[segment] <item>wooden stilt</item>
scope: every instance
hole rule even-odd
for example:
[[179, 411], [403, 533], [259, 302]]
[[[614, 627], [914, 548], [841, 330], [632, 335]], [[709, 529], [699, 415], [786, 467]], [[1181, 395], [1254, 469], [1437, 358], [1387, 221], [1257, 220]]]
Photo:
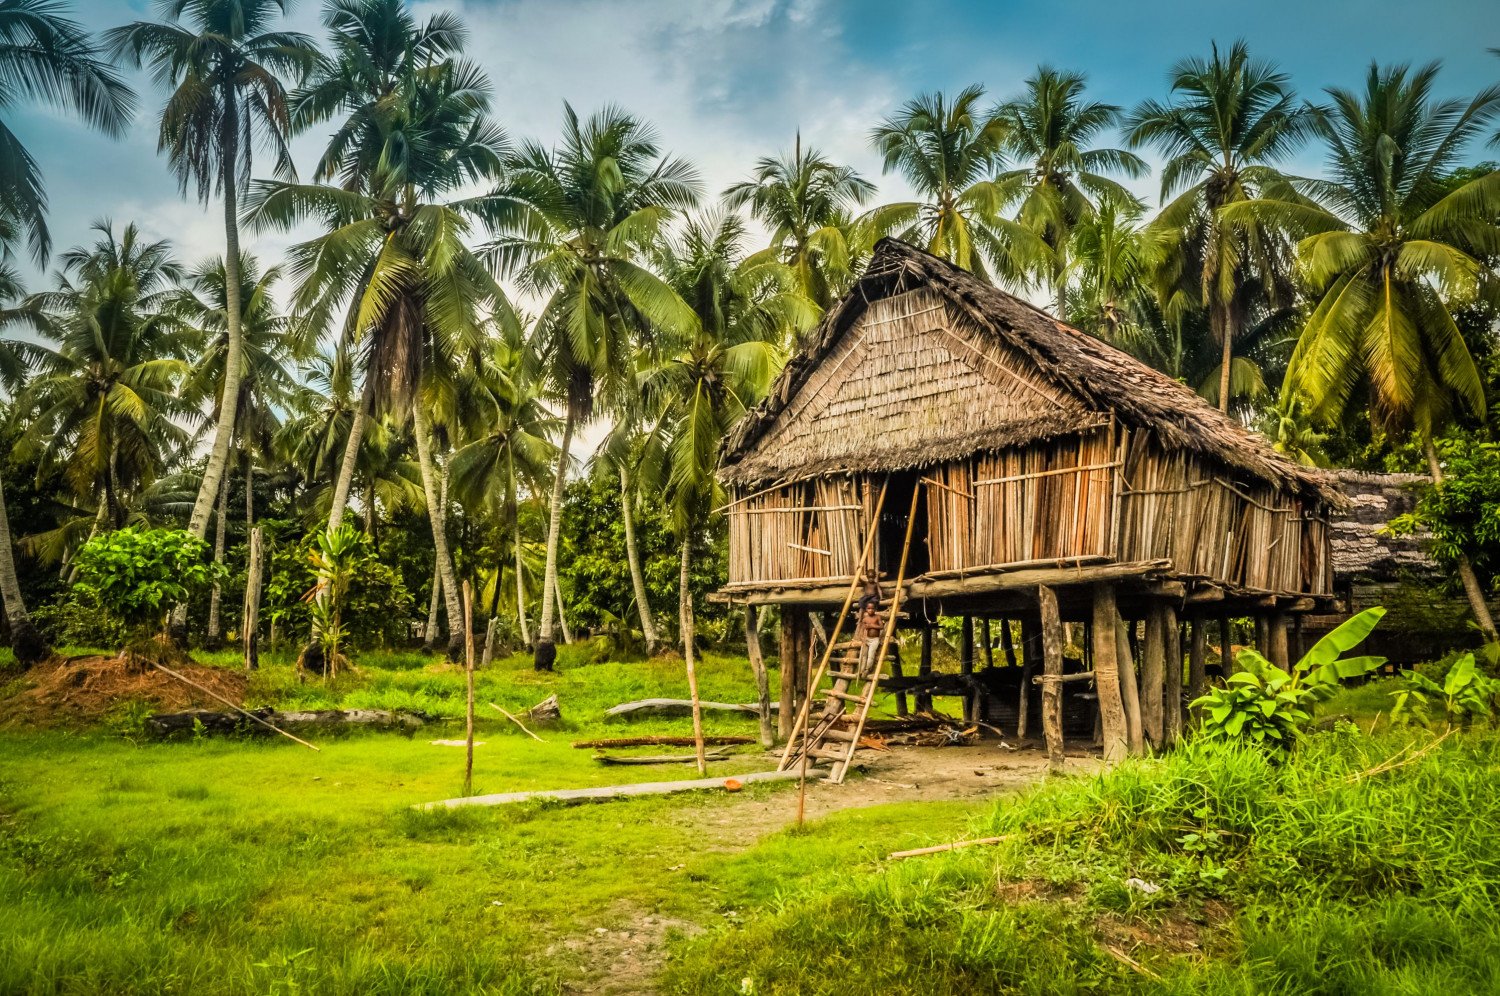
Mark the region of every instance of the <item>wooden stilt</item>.
[[983, 650], [984, 668], [988, 670], [994, 668], [993, 643], [992, 639], [991, 620], [987, 617], [981, 621], [981, 638]]
[[789, 736], [797, 715], [796, 703], [797, 693], [798, 648], [796, 639], [794, 617], [799, 610], [790, 606], [782, 606], [779, 634], [779, 708], [777, 720], [779, 737], [784, 739]]
[[1031, 695], [1032, 680], [1036, 673], [1041, 653], [1038, 621], [1029, 617], [1022, 620], [1021, 631], [1022, 676], [1018, 702], [1018, 739], [1024, 739], [1030, 733], [1029, 710]]
[[1164, 708], [1166, 643], [1165, 618], [1162, 605], [1153, 604], [1147, 611], [1140, 688], [1142, 718], [1145, 737], [1152, 748], [1160, 750], [1164, 745]]
[[1169, 746], [1175, 745], [1181, 738], [1182, 733], [1183, 645], [1181, 630], [1175, 607], [1168, 603], [1163, 607], [1165, 648], [1164, 731], [1164, 741]]
[[1307, 649], [1305, 644], [1304, 631], [1304, 616], [1300, 613], [1294, 616], [1292, 641], [1290, 649], [1290, 656], [1293, 661], [1299, 661], [1305, 654]]
[[759, 740], [762, 746], [769, 747], [774, 746], [775, 734], [772, 724], [770, 701], [769, 679], [763, 655], [757, 621], [759, 610], [756, 606], [745, 606], [745, 632], [748, 658], [756, 681], [759, 716]]
[[1128, 752], [1128, 740], [1120, 690], [1117, 639], [1115, 635], [1120, 625], [1115, 590], [1111, 584], [1093, 585], [1093, 614], [1095, 679], [1100, 706], [1104, 759], [1112, 764], [1124, 758]]
[[1225, 680], [1236, 671], [1233, 647], [1233, 630], [1231, 621], [1228, 616], [1222, 616], [1220, 619], [1221, 667]]
[[1144, 753], [1144, 737], [1141, 712], [1141, 704], [1136, 664], [1126, 632], [1127, 624], [1122, 622], [1114, 628], [1117, 648], [1117, 663], [1122, 703], [1126, 721], [1127, 740], [1130, 752], [1138, 755]]
[[1050, 769], [1059, 770], [1063, 765], [1062, 704], [1063, 636], [1056, 595], [1050, 587], [1040, 586], [1038, 592], [1045, 673], [1042, 688], [1042, 722]]
[[1285, 613], [1275, 613], [1266, 622], [1268, 634], [1268, 647], [1267, 658], [1277, 667], [1284, 671], [1290, 671], [1291, 662], [1288, 641], [1288, 619]]
[[1195, 618], [1189, 623], [1190, 629], [1188, 675], [1188, 691], [1189, 701], [1193, 701], [1205, 694], [1207, 688], [1206, 675], [1207, 623], [1203, 618]]
[[962, 618], [960, 650], [960, 672], [966, 683], [966, 689], [962, 703], [962, 715], [966, 725], [974, 720], [972, 697], [967, 688], [967, 682], [972, 681], [975, 652], [975, 630], [973, 617], [967, 615]]
[[1001, 631], [1001, 644], [1007, 667], [1014, 668], [1018, 666], [1010, 619], [1000, 619]]
[[[932, 669], [933, 631], [932, 627], [924, 627], [921, 632], [921, 645], [918, 672], [919, 677], [924, 679], [930, 676]], [[931, 693], [924, 689], [915, 693], [915, 708], [918, 713], [929, 712], [933, 709]]]
[[1270, 629], [1267, 618], [1262, 615], [1257, 615], [1254, 620], [1255, 632], [1255, 648], [1264, 657], [1270, 659], [1271, 655], [1270, 636]]
[[[893, 677], [900, 679], [904, 677], [903, 663], [901, 656], [899, 642], [892, 642], [892, 650], [891, 669]], [[903, 690], [895, 692], [895, 699], [896, 713], [898, 717], [905, 717], [909, 715], [907, 693]]]

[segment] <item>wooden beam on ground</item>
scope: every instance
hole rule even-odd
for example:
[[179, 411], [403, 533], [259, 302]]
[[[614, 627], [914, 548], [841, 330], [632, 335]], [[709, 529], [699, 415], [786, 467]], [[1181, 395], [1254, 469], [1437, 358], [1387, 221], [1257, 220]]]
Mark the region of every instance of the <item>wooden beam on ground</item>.
[[1114, 587], [1106, 582], [1094, 586], [1093, 618], [1094, 648], [1094, 667], [1100, 707], [1104, 758], [1107, 763], [1113, 763], [1123, 759], [1128, 754], [1128, 742], [1119, 681], [1117, 638], [1118, 612]]
[[[653, 698], [618, 704], [605, 711], [605, 717], [614, 718], [639, 714], [669, 715], [673, 714], [690, 715], [693, 709], [692, 699]], [[758, 703], [731, 703], [700, 701], [698, 705], [700, 710], [757, 714], [761, 711]], [[771, 705], [772, 711], [776, 709], [775, 705]]]
[[1062, 704], [1063, 635], [1055, 591], [1040, 585], [1038, 593], [1045, 674], [1042, 689], [1042, 723], [1050, 769], [1057, 770], [1063, 766]]
[[655, 782], [588, 788], [502, 793], [449, 799], [423, 804], [415, 808], [426, 810], [462, 808], [472, 806], [494, 806], [545, 799], [572, 803], [602, 801], [624, 798], [708, 790], [730, 790], [729, 782], [747, 784], [796, 780], [800, 774], [795, 771], [768, 771], [738, 775], [725, 778], [709, 778], [664, 782]]

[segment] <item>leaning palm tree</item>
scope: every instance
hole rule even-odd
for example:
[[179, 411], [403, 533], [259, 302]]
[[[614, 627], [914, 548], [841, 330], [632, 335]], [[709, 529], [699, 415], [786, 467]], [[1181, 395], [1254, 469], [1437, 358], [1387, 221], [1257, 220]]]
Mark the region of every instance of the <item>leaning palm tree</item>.
[[[300, 80], [313, 66], [318, 54], [313, 40], [299, 33], [271, 30], [273, 20], [285, 12], [290, 0], [159, 0], [165, 22], [138, 21], [110, 30], [105, 36], [112, 55], [137, 67], [150, 66], [158, 85], [173, 88], [161, 115], [159, 142], [184, 194], [191, 188], [205, 205], [217, 191], [223, 198], [228, 298], [225, 313], [229, 356], [241, 355], [241, 291], [239, 228], [239, 193], [249, 180], [257, 137], [272, 149], [280, 175], [294, 172], [285, 139], [290, 124], [283, 75]], [[230, 457], [240, 392], [241, 364], [228, 363], [212, 442], [187, 529], [202, 539]], [[185, 624], [185, 606], [173, 616], [178, 630]]]
[[[1290, 361], [1287, 383], [1307, 401], [1313, 414], [1332, 420], [1342, 414], [1360, 386], [1366, 386], [1375, 416], [1391, 431], [1412, 430], [1420, 441], [1435, 483], [1442, 484], [1443, 472], [1433, 439], [1457, 410], [1484, 416], [1484, 380], [1453, 317], [1452, 309], [1494, 289], [1496, 279], [1485, 258], [1500, 251], [1500, 172], [1490, 172], [1453, 189], [1444, 180], [1459, 164], [1464, 148], [1500, 116], [1500, 85], [1487, 88], [1469, 100], [1433, 98], [1438, 65], [1380, 67], [1372, 63], [1362, 90], [1329, 89], [1330, 105], [1318, 113], [1317, 130], [1328, 143], [1327, 179], [1293, 179], [1274, 196], [1236, 206], [1235, 213], [1273, 224], [1299, 237], [1297, 255], [1301, 276], [1315, 300]], [[1488, 641], [1497, 640], [1496, 630], [1472, 565], [1462, 556], [1459, 572], [1476, 618]]]
[[852, 219], [855, 211], [875, 194], [875, 186], [850, 167], [835, 164], [813, 147], [803, 148], [799, 132], [791, 156], [765, 157], [756, 163], [751, 179], [736, 183], [725, 191], [724, 202], [733, 209], [749, 205], [751, 216], [770, 229], [769, 254], [793, 269], [802, 295], [825, 309], [848, 287], [860, 248]]
[[[65, 15], [66, 7], [55, 0], [0, 0], [0, 111], [8, 111], [24, 100], [36, 100], [79, 112], [89, 124], [114, 137], [124, 135], [132, 115], [134, 98], [127, 86], [107, 63], [101, 60], [86, 30]], [[50, 254], [50, 238], [45, 218], [47, 204], [42, 175], [36, 161], [4, 121], [0, 119], [0, 215], [11, 238], [5, 240], [7, 252], [16, 241], [26, 241], [36, 262], [44, 265]]]
[[1002, 165], [1006, 126], [1000, 118], [977, 110], [985, 89], [972, 84], [950, 100], [944, 93], [924, 94], [906, 103], [899, 114], [881, 123], [870, 136], [882, 156], [884, 172], [899, 172], [922, 199], [880, 206], [863, 219], [873, 232], [892, 233], [987, 280], [993, 276], [1012, 282], [1023, 281], [1029, 262], [1045, 254], [1045, 246], [1025, 225], [1003, 218], [1004, 188], [993, 180]]
[[[620, 108], [608, 107], [583, 121], [565, 104], [563, 140], [554, 150], [529, 142], [508, 159], [505, 180], [486, 198], [485, 210], [497, 237], [486, 249], [502, 274], [516, 278], [523, 289], [545, 299], [537, 327], [545, 339], [539, 350], [558, 393], [566, 400], [565, 420], [551, 500], [543, 591], [551, 591], [556, 584], [562, 501], [574, 430], [594, 415], [596, 403], [634, 387], [630, 371], [641, 336], [690, 328], [694, 317], [671, 287], [639, 262], [645, 247], [654, 241], [674, 212], [696, 202], [700, 186], [694, 169], [682, 160], [661, 156], [653, 130]], [[555, 657], [553, 600], [544, 597], [535, 654], [538, 669], [549, 670]]]
[[[348, 153], [374, 165], [351, 189], [283, 182], [262, 182], [255, 190], [248, 218], [253, 225], [286, 229], [311, 218], [321, 221], [328, 232], [291, 249], [292, 268], [302, 281], [293, 301], [315, 331], [330, 327], [338, 310], [347, 308], [338, 333], [362, 348], [366, 399], [355, 411], [334, 492], [329, 524], [343, 518], [364, 428], [375, 406], [410, 416], [449, 620], [463, 618], [439, 488], [429, 408], [418, 400], [436, 387], [432, 380], [457, 367], [456, 354], [480, 347], [482, 312], [506, 306], [504, 293], [466, 243], [477, 202], [458, 194], [465, 185], [496, 177], [505, 146], [503, 136], [487, 119], [488, 81], [475, 67], [451, 60], [411, 73], [381, 109], [381, 126], [361, 132], [363, 139], [380, 143], [384, 151], [355, 148]], [[463, 652], [462, 628], [450, 625], [448, 653], [454, 660]]]
[[1025, 83], [1025, 94], [1002, 104], [996, 114], [1004, 126], [1004, 147], [1019, 168], [1000, 173], [996, 182], [1020, 200], [1017, 219], [1040, 237], [1049, 252], [1035, 263], [1038, 272], [1052, 285], [1057, 317], [1066, 319], [1070, 240], [1076, 227], [1093, 216], [1099, 199], [1108, 198], [1120, 203], [1131, 201], [1131, 195], [1107, 173], [1118, 173], [1134, 179], [1147, 173], [1146, 164], [1134, 154], [1120, 149], [1091, 147], [1100, 133], [1117, 125], [1121, 111], [1116, 105], [1084, 100], [1085, 75], [1042, 66]]
[[1229, 224], [1223, 215], [1224, 206], [1254, 198], [1278, 177], [1273, 165], [1294, 150], [1306, 135], [1311, 119], [1297, 100], [1288, 77], [1270, 63], [1251, 59], [1244, 42], [1236, 42], [1225, 55], [1215, 44], [1210, 59], [1190, 58], [1177, 63], [1170, 72], [1172, 98], [1168, 102], [1144, 101], [1127, 116], [1128, 140], [1132, 146], [1152, 146], [1168, 158], [1161, 172], [1161, 209], [1152, 226], [1166, 271], [1162, 281], [1163, 309], [1171, 319], [1190, 307], [1208, 311], [1211, 334], [1222, 355], [1216, 397], [1219, 409], [1229, 410], [1234, 353], [1259, 300], [1269, 299], [1274, 307], [1290, 290], [1280, 287], [1286, 254], [1284, 240], [1254, 223]]

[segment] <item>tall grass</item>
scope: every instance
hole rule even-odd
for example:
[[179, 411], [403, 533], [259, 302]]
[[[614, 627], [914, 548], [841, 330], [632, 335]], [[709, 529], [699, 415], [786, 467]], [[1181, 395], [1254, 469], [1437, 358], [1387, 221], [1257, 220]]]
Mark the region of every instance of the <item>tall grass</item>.
[[1500, 739], [1489, 733], [1453, 737], [1415, 761], [1379, 774], [1365, 774], [1427, 734], [1352, 735], [1348, 730], [1316, 736], [1288, 760], [1248, 748], [1194, 743], [1162, 759], [1130, 762], [1094, 779], [1054, 782], [994, 808], [970, 832], [1007, 837], [1001, 846], [903, 862], [817, 891], [792, 891], [778, 906], [740, 928], [719, 931], [685, 946], [667, 981], [674, 992], [837, 993], [1081, 993], [1148, 992], [1238, 993], [1493, 992], [1500, 986]]

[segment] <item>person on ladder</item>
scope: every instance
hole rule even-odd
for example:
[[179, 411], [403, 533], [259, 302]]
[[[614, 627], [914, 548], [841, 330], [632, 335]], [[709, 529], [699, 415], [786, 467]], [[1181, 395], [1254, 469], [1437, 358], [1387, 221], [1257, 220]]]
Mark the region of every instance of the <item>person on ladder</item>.
[[885, 616], [880, 612], [878, 596], [867, 594], [860, 599], [856, 628], [858, 638], [861, 642], [860, 657], [860, 673], [865, 674], [872, 674], [879, 666], [878, 656], [885, 626]]

